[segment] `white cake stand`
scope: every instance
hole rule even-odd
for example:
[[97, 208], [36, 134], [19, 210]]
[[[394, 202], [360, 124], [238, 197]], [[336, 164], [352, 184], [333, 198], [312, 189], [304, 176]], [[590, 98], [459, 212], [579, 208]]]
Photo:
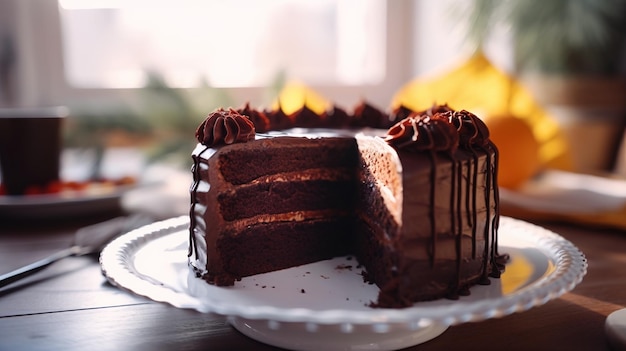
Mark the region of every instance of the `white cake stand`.
[[193, 309], [203, 313], [214, 313], [225, 316], [232, 326], [249, 337], [274, 346], [297, 350], [391, 350], [417, 345], [441, 335], [449, 326], [500, 317], [541, 305], [571, 290], [581, 281], [587, 270], [587, 263], [583, 254], [572, 244], [560, 236], [543, 228], [521, 221], [505, 217], [501, 218], [499, 236], [500, 252], [510, 254], [511, 260], [501, 279], [492, 279], [492, 285], [471, 287], [471, 295], [453, 301], [445, 299], [418, 303], [405, 309], [385, 309], [369, 307], [370, 302], [377, 300], [378, 287], [364, 282], [356, 262], [347, 256], [270, 273], [244, 278], [232, 287], [216, 287], [196, 278], [187, 266], [188, 235], [189, 220], [186, 216], [155, 223], [133, 231], [117, 239], [105, 248], [100, 258], [103, 273], [112, 284], [136, 294], [180, 308]]

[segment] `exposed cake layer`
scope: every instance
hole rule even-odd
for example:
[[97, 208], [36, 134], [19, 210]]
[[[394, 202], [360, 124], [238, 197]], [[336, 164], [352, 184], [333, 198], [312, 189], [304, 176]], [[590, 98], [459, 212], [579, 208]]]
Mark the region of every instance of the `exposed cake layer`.
[[[223, 260], [221, 266], [224, 272], [236, 279], [243, 277], [282, 269], [332, 258], [350, 253], [351, 239], [345, 234], [350, 232], [352, 224], [349, 217], [331, 219], [311, 219], [300, 221], [258, 223], [234, 232], [224, 231], [216, 243]], [[212, 276], [213, 271], [211, 269], [208, 276], [204, 278], [209, 280], [222, 278]], [[259, 256], [259, 250], [265, 254]]]
[[[261, 273], [270, 263], [250, 265], [249, 270], [240, 267], [256, 259], [248, 257], [240, 263], [230, 262], [225, 252], [232, 254], [232, 246], [243, 248], [251, 242], [258, 242], [250, 238], [257, 233], [260, 239], [266, 233], [275, 233], [265, 243], [273, 242], [292, 249], [288, 255], [282, 247], [281, 256], [271, 270], [287, 268], [282, 262], [308, 263], [346, 253], [343, 236], [350, 232], [355, 196], [355, 171], [358, 153], [355, 140], [350, 138], [313, 139], [309, 138], [281, 137], [266, 139], [261, 137], [256, 142], [215, 149], [199, 146], [194, 151], [194, 184], [192, 188], [192, 264], [200, 271], [208, 271], [204, 278], [219, 285], [228, 285], [244, 276]], [[224, 169], [234, 158], [252, 172], [244, 176]], [[324, 248], [323, 252], [306, 254], [298, 253], [308, 247], [313, 251]], [[195, 242], [206, 243], [207, 251], [195, 246]], [[268, 157], [258, 157], [261, 152]], [[312, 233], [321, 230], [315, 237]], [[266, 252], [264, 244], [260, 246]], [[268, 149], [280, 151], [275, 153]]]
[[[339, 168], [352, 169], [357, 165], [354, 156], [357, 152], [354, 140], [343, 138], [310, 138], [290, 137], [270, 138], [266, 139], [261, 137], [253, 144], [241, 144], [241, 146], [219, 154], [219, 165], [224, 181], [236, 185], [245, 184], [262, 177], [275, 174], [282, 174], [316, 168], [321, 169], [334, 169]], [[264, 148], [273, 149], [271, 153], [263, 152]]]

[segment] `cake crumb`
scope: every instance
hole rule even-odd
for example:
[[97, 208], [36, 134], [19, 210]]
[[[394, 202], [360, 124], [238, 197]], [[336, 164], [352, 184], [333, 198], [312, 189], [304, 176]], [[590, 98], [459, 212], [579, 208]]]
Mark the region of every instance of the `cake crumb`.
[[320, 275], [321, 278], [325, 279], [329, 279], [330, 277], [324, 275]]
[[368, 271], [362, 270], [360, 274], [361, 274], [363, 281], [363, 282], [371, 285], [374, 284], [373, 280], [371, 279], [370, 278], [367, 272]]
[[305, 289], [301, 289], [301, 291], [299, 291], [303, 294], [306, 293]]
[[339, 264], [341, 265], [337, 265], [335, 269], [338, 270], [352, 270], [353, 266], [351, 265], [343, 264]]

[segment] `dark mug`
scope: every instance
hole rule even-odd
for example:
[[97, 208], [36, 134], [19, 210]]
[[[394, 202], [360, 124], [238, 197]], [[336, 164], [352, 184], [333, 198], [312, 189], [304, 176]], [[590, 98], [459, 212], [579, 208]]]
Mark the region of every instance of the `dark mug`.
[[23, 195], [31, 189], [38, 189], [41, 193], [52, 184], [59, 181], [60, 167], [60, 155], [62, 147], [62, 127], [64, 118], [69, 114], [66, 107], [47, 107], [45, 108], [0, 108], [0, 182], [4, 188], [7, 195]]

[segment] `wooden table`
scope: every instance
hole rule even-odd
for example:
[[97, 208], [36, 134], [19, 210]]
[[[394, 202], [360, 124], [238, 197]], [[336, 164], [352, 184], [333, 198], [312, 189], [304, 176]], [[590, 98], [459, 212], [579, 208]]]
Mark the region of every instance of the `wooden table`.
[[[245, 350], [270, 350], [275, 348], [259, 343], [244, 336], [235, 330], [220, 316], [179, 309], [127, 293], [110, 285], [101, 274], [97, 256], [68, 258], [29, 278], [0, 289], [0, 350]], [[436, 350], [477, 349], [484, 350], [609, 350], [603, 328], [607, 315], [626, 306], [626, 232], [596, 229], [557, 223], [538, 223], [570, 240], [584, 252], [589, 262], [589, 271], [582, 283], [571, 292], [542, 306], [506, 317], [451, 327], [439, 337], [410, 349], [421, 350]], [[102, 218], [83, 219], [50, 223], [8, 223], [0, 218], [0, 273], [7, 272], [69, 246], [74, 229]]]

